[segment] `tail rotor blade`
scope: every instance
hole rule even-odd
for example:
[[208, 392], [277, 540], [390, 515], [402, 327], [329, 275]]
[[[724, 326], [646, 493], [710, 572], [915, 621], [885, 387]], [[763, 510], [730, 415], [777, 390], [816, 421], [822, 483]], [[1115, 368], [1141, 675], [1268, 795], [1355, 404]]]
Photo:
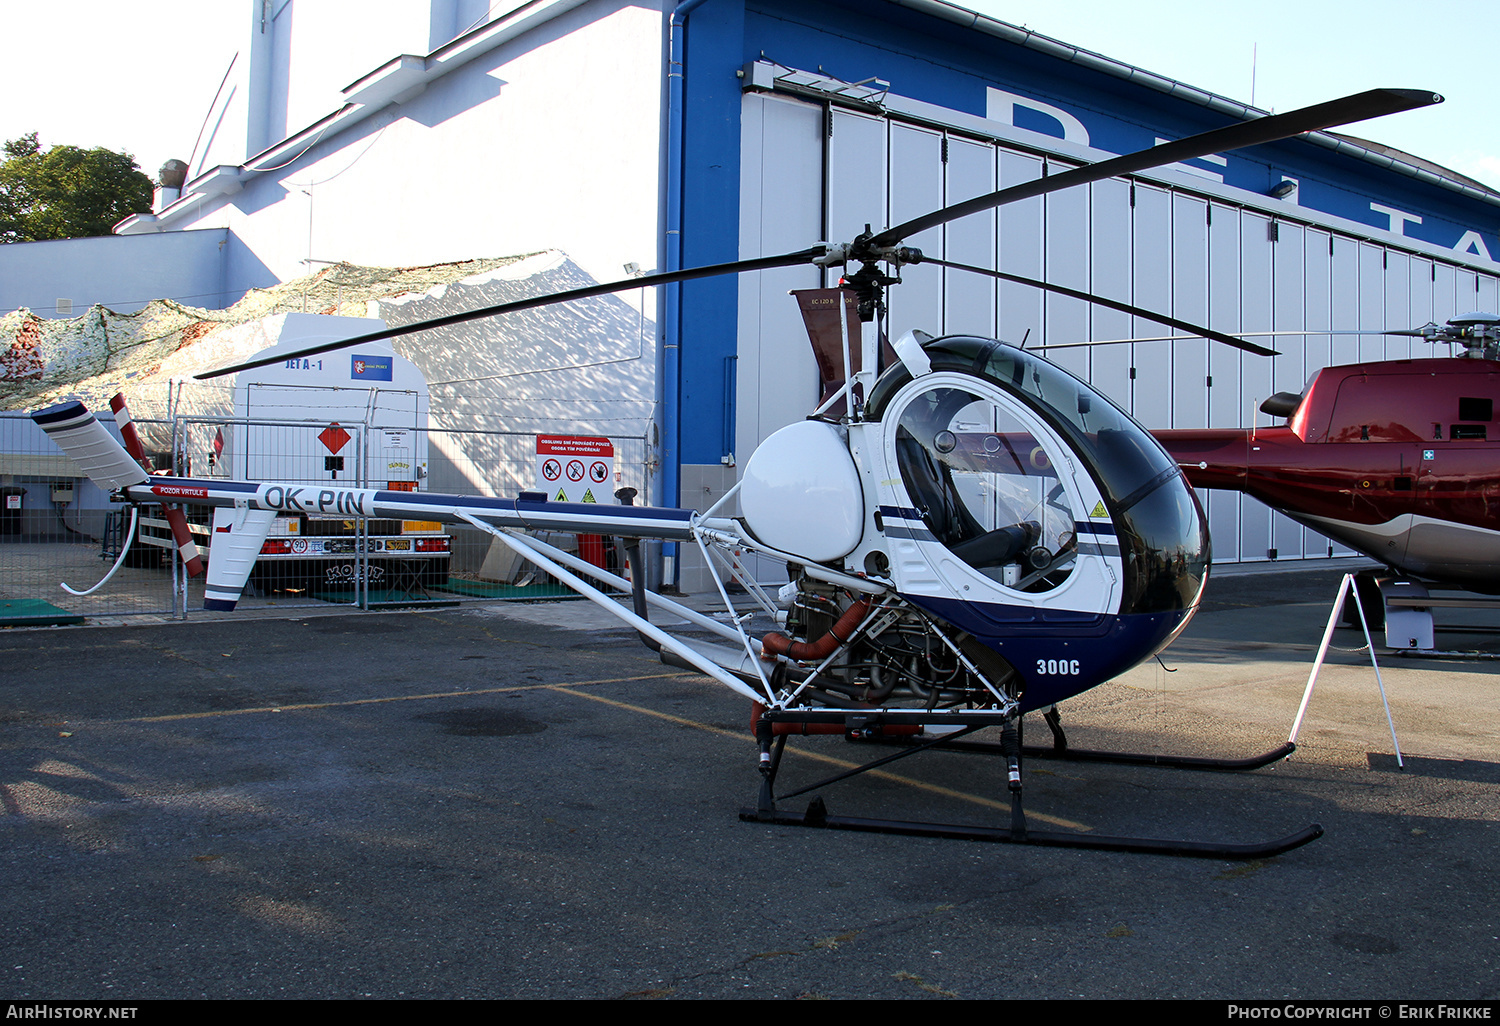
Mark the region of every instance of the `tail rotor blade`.
[[110, 399], [110, 406], [116, 417], [116, 424], [120, 431], [126, 451], [149, 473], [152, 469], [130, 415], [123, 393], [118, 393]]
[[190, 577], [195, 577], [204, 573], [205, 567], [197, 546], [194, 540], [182, 507], [173, 505], [163, 505], [163, 511]]
[[[182, 558], [187, 568], [189, 576], [196, 577], [204, 572], [204, 565], [182, 508], [175, 505], [163, 505], [163, 512]], [[123, 394], [118, 392], [110, 401], [127, 453], [149, 472], [151, 468], [144, 449], [129, 413]]]

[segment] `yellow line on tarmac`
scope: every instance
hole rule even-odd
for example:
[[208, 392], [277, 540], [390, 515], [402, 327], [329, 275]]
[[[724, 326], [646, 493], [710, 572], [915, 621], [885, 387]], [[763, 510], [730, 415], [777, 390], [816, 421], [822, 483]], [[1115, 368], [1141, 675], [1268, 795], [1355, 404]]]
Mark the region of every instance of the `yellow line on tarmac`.
[[[745, 732], [732, 731], [594, 694], [571, 691], [572, 685], [546, 685], [551, 689], [564, 694], [571, 694], [621, 709], [645, 715], [719, 736], [753, 743], [754, 739], [748, 732], [748, 724]], [[1009, 811], [1009, 803], [923, 782], [912, 778], [879, 770], [871, 770], [868, 774], [935, 794], [998, 810]], [[788, 746], [787, 752], [842, 769], [853, 769], [862, 764]], [[1077, 822], [1028, 811], [1026, 818], [1081, 831], [1088, 831], [1093, 828]]]
[[[433, 693], [425, 693], [333, 702], [293, 704], [131, 718], [115, 722], [138, 723], [153, 723], [230, 716], [312, 710], [398, 702], [473, 696], [544, 689], [556, 689], [556, 685], [536, 684]], [[570, 688], [673, 678], [678, 673], [661, 673], [641, 676], [603, 679], [570, 683]]]
[[[723, 729], [697, 721], [573, 689], [600, 685], [670, 679], [683, 675], [675, 672], [574, 682], [565, 685], [545, 684], [510, 686], [471, 690], [423, 693], [333, 702], [292, 704], [130, 718], [114, 722], [137, 723], [158, 723], [244, 715], [317, 710], [399, 702], [465, 697], [536, 690], [548, 690], [585, 698], [625, 710], [734, 740], [754, 742], [747, 725], [745, 732]], [[870, 775], [932, 793], [997, 810], [1008, 810], [1008, 803], [931, 784], [908, 777], [874, 769]], [[792, 754], [841, 769], [855, 769], [859, 763], [789, 746]], [[1027, 818], [1080, 831], [1089, 831], [1090, 827], [1076, 822], [1029, 811]]]

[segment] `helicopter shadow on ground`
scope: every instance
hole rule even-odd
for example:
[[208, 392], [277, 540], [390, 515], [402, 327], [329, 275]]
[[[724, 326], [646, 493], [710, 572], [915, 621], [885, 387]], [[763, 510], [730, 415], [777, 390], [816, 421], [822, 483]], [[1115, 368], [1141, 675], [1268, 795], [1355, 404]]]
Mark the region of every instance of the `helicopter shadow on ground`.
[[[1351, 995], [1377, 990], [1407, 993], [1419, 978], [1407, 972], [1416, 961], [1431, 966], [1419, 979], [1438, 992], [1495, 993], [1486, 970], [1466, 979], [1451, 970], [1496, 949], [1486, 910], [1498, 893], [1484, 866], [1493, 843], [1498, 786], [1493, 775], [1455, 787], [1451, 778], [1375, 771], [1356, 749], [1315, 744], [1289, 761], [1240, 774], [1027, 761], [1027, 798], [1033, 829], [1193, 840], [1257, 841], [1285, 835], [1316, 821], [1326, 835], [1285, 855], [1243, 863], [893, 839], [884, 845], [908, 844], [917, 860], [938, 851], [956, 858], [978, 847], [982, 864], [1019, 872], [1028, 928], [1043, 928], [1045, 900], [1059, 901], [1052, 925], [1088, 922], [1105, 941], [1150, 936], [1159, 956], [1171, 954], [1171, 994], [1214, 993], [1224, 963], [1239, 963], [1237, 993]], [[970, 757], [940, 756], [907, 772], [925, 786], [905, 789], [869, 782], [864, 792], [829, 793], [830, 813], [856, 815], [879, 799], [882, 814], [1006, 824], [1003, 810], [980, 810], [957, 794], [1002, 795], [1001, 766], [988, 770]], [[1252, 725], [1227, 727], [1190, 709], [1142, 722], [1109, 715], [1123, 707], [1105, 700], [1092, 710], [1073, 710], [1074, 735], [1080, 745], [1148, 750], [1159, 746], [1192, 747], [1191, 739], [1212, 735], [1235, 743], [1237, 755], [1265, 740]], [[912, 894], [940, 895], [914, 872]], [[1072, 882], [1059, 890], [1040, 883], [1059, 871]], [[942, 947], [955, 949], [964, 931], [955, 926]], [[1122, 953], [1104, 950], [1096, 955], [1100, 969]], [[1138, 982], [1152, 992], [1154, 969]], [[1091, 982], [1078, 982], [1078, 993], [1096, 993]], [[1444, 917], [1445, 929], [1433, 931], [1433, 916]], [[943, 880], [948, 894], [964, 880]]]

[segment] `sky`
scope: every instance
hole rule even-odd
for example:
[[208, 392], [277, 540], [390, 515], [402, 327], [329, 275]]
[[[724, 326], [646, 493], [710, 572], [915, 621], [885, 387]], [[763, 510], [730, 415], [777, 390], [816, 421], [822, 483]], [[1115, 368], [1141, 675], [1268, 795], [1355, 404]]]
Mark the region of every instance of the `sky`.
[[[1500, 38], [1500, 1], [1481, 0], [1307, 0], [1279, 5], [1228, 3], [1223, 0], [1157, 0], [1142, 5], [1117, 0], [965, 0], [964, 6], [1229, 98], [1279, 112], [1378, 86], [1429, 89], [1448, 97], [1440, 107], [1399, 114], [1345, 130], [1432, 160], [1500, 189], [1500, 106], [1496, 105], [1492, 63]], [[8, 0], [0, 5], [0, 37], [10, 41], [0, 71], [0, 140], [37, 131], [43, 146], [67, 144], [127, 151], [152, 178], [168, 158], [188, 160], [216, 89], [240, 46], [248, 44], [252, 5], [248, 0], [199, 0], [165, 7], [136, 0], [52, 0], [44, 4]], [[341, 3], [358, 12], [360, 0], [300, 0], [304, 3]]]
[[8, 40], [7, 56], [0, 66], [0, 139], [11, 140], [35, 130], [43, 147], [62, 144], [91, 148], [98, 146], [133, 154], [139, 167], [155, 181], [159, 168], [168, 158], [187, 159], [215, 92], [238, 48], [248, 44], [252, 10], [249, 0], [200, 0], [164, 6], [133, 0], [52, 0], [46, 3], [0, 0], [0, 37]]
[[1224, 0], [1152, 0], [1144, 4], [1121, 0], [964, 0], [962, 6], [1270, 112], [1282, 112], [1376, 87], [1427, 89], [1445, 96], [1444, 104], [1345, 127], [1342, 131], [1402, 149], [1500, 189], [1500, 106], [1496, 105], [1491, 59], [1500, 43], [1500, 3], [1490, 0], [1309, 0], [1278, 4], [1229, 3]]

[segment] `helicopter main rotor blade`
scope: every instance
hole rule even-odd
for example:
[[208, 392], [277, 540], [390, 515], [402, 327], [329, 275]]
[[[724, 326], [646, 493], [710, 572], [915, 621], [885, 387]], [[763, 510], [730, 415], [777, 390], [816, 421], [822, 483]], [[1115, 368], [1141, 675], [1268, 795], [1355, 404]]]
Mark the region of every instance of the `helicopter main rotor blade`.
[[[1420, 337], [1422, 333], [1418, 330], [1396, 329], [1387, 330], [1369, 329], [1335, 329], [1307, 330], [1292, 330], [1243, 332], [1234, 337], [1245, 339], [1254, 337], [1344, 335], [1411, 335]], [[1030, 350], [1038, 351], [1052, 349], [1087, 347], [1105, 345], [1183, 340], [1206, 337], [1195, 333], [1166, 336], [1145, 336], [1032, 346]]]
[[797, 252], [652, 274], [537, 296], [462, 312], [317, 345], [294, 351], [281, 351], [276, 354], [195, 375], [197, 380], [205, 380], [299, 358], [458, 324], [488, 317], [641, 288], [721, 275], [776, 268], [810, 262], [825, 253], [825, 247], [820, 244]]
[[[963, 216], [1076, 185], [1110, 178], [1211, 153], [1275, 141], [1282, 138], [1441, 102], [1443, 97], [1427, 91], [1378, 89], [1282, 114], [1253, 119], [1022, 184], [935, 211], [885, 231], [864, 242], [869, 248], [889, 247], [908, 236]], [[624, 291], [714, 276], [795, 265], [824, 257], [828, 250], [822, 243], [794, 253], [663, 272], [500, 304], [256, 359], [194, 376], [204, 380], [276, 363], [493, 316]], [[1023, 277], [960, 264], [945, 265], [1039, 287], [1142, 316], [1265, 356], [1274, 352], [1171, 318]], [[928, 257], [926, 262], [945, 263]]]
[[[1002, 280], [1033, 287], [1099, 305], [1166, 325], [1187, 333], [1187, 337], [1200, 337], [1210, 339], [1256, 355], [1267, 356], [1280, 355], [1278, 351], [1247, 342], [1240, 338], [1148, 309], [1020, 275], [924, 256], [923, 262], [988, 276]], [[1097, 343], [1075, 343], [1034, 348], [1063, 348], [1069, 345], [1091, 345]]]
[[1017, 185], [931, 212], [879, 233], [869, 240], [872, 247], [889, 247], [923, 231], [961, 217], [1077, 185], [1089, 183], [1223, 151], [1229, 151], [1442, 102], [1443, 96], [1424, 90], [1376, 89], [1280, 114], [1249, 120]]

